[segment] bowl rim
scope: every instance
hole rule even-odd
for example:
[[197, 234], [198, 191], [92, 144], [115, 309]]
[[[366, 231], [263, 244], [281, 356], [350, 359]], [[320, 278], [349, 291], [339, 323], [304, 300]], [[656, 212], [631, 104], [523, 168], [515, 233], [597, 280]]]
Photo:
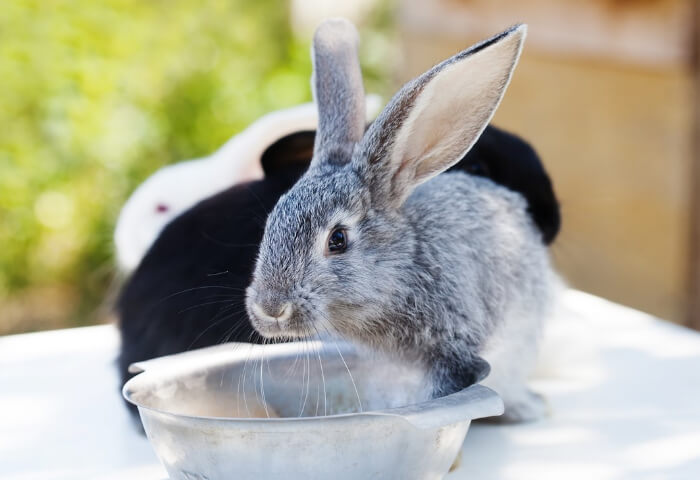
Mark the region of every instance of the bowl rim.
[[[181, 361], [215, 352], [224, 351], [222, 347], [228, 347], [230, 352], [231, 343], [156, 358], [142, 362], [133, 363], [130, 367], [130, 371], [137, 374], [123, 385], [121, 392], [124, 400], [140, 409], [177, 419], [200, 422], [246, 423], [265, 424], [326, 422], [336, 420], [340, 421], [360, 417], [386, 417], [403, 418], [417, 426], [426, 428], [440, 424], [449, 424], [481, 418], [500, 415], [504, 412], [503, 402], [499, 395], [489, 388], [477, 383], [451, 394], [417, 403], [384, 409], [326, 415], [290, 417], [237, 417], [182, 414], [155, 407], [142, 404], [132, 398], [133, 384], [141, 380], [140, 377], [150, 370], [159, 370], [167, 361], [171, 370], [173, 366], [182, 365]], [[283, 352], [299, 342], [289, 342], [284, 344], [266, 345], [265, 347], [275, 347]], [[201, 362], [197, 366], [188, 365], [189, 370], [196, 371], [208, 362]], [[323, 342], [314, 342], [316, 347], [327, 347]], [[249, 344], [255, 348], [259, 345]]]

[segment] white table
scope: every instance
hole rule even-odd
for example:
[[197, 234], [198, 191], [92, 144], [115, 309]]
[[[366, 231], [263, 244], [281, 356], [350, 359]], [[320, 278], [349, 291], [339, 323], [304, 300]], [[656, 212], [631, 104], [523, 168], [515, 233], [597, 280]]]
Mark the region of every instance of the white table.
[[[553, 416], [540, 422], [510, 426], [475, 424], [467, 435], [461, 467], [446, 479], [512, 480], [588, 479], [603, 480], [700, 479], [700, 334], [658, 320], [647, 315], [580, 292], [567, 291], [561, 311], [547, 332], [542, 361], [533, 385], [549, 399]], [[112, 479], [161, 480], [167, 477], [145, 438], [137, 434], [119, 397], [115, 364], [119, 338], [113, 325], [0, 337], [0, 478], [4, 480]]]

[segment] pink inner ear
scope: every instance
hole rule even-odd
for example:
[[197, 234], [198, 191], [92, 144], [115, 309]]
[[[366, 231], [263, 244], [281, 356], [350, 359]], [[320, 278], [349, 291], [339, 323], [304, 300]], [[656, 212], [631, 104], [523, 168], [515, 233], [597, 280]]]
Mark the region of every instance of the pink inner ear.
[[162, 203], [158, 203], [155, 209], [157, 213], [164, 213], [168, 211], [169, 209], [168, 205]]

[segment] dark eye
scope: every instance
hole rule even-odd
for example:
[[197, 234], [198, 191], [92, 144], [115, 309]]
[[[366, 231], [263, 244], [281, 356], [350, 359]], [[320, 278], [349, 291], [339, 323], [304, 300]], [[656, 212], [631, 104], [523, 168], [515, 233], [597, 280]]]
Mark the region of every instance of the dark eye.
[[160, 204], [157, 204], [155, 210], [159, 213], [164, 213], [168, 211], [169, 209], [168, 205], [162, 203], [158, 203]]
[[328, 238], [328, 249], [330, 253], [341, 253], [345, 251], [347, 247], [347, 234], [345, 229], [338, 227], [333, 230]]

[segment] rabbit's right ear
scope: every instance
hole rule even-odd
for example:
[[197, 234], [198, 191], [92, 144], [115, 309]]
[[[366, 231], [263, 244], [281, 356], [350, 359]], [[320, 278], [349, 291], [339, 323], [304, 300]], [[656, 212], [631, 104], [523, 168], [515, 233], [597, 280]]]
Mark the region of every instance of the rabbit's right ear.
[[306, 130], [287, 135], [277, 140], [264, 151], [261, 158], [262, 167], [266, 177], [272, 176], [280, 172], [290, 169], [308, 168], [312, 158], [316, 131], [312, 130]]
[[443, 62], [407, 84], [396, 94], [365, 135], [355, 152], [353, 160], [358, 171], [365, 173], [373, 199], [394, 208], [400, 206], [415, 186], [442, 172], [460, 160], [475, 143], [490, 120], [502, 98], [520, 54], [526, 33], [526, 25], [518, 25], [492, 38], [472, 47]]

